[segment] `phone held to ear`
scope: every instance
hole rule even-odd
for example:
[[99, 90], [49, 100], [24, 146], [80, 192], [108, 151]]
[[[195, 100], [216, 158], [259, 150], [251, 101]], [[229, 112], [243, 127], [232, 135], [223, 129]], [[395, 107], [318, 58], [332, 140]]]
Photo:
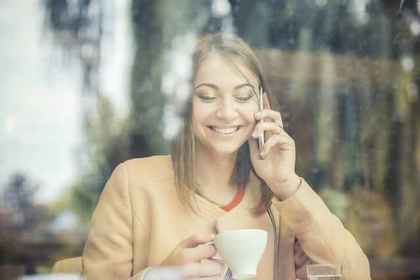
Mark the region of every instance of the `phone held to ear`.
[[[264, 108], [264, 102], [263, 95], [265, 94], [262, 87], [259, 87], [259, 92], [258, 101], [259, 111], [261, 112]], [[264, 136], [264, 132], [261, 132], [261, 133], [258, 138], [258, 144], [259, 150], [261, 153], [264, 145], [265, 140]], [[260, 122], [263, 122], [263, 119], [261, 119]]]

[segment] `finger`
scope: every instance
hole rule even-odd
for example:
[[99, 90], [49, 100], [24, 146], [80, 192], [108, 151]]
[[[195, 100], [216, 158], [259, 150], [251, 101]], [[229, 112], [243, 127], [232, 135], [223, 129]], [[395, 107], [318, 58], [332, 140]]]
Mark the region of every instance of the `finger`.
[[209, 244], [210, 245], [201, 245], [194, 248], [186, 248], [183, 253], [184, 255], [184, 259], [188, 261], [194, 262], [213, 257], [217, 252], [214, 246]]
[[215, 261], [218, 262], [223, 262], [223, 259], [217, 251], [216, 254], [211, 257], [210, 259]]
[[281, 147], [282, 149], [287, 150], [291, 149], [293, 147], [294, 143], [286, 134], [275, 134], [270, 137], [266, 142], [263, 147], [263, 149], [261, 152], [261, 156], [264, 157], [269, 154], [270, 150], [275, 146], [277, 145]]
[[[263, 133], [264, 133], [268, 132], [272, 134], [275, 133], [281, 133], [282, 128], [277, 125], [276, 123], [272, 122], [259, 122], [255, 127], [253, 132], [252, 137], [257, 138]], [[266, 135], [269, 136], [270, 134]]]
[[155, 279], [164, 280], [185, 280], [185, 278], [182, 267], [176, 266], [166, 266], [164, 267], [154, 267], [148, 270], [145, 275], [143, 279], [152, 280], [157, 280]]
[[204, 244], [210, 242], [214, 240], [214, 234], [204, 233], [197, 233], [182, 241], [180, 245], [181, 247], [186, 248], [193, 248], [201, 244]]
[[280, 127], [284, 127], [283, 126], [282, 118], [280, 112], [268, 109], [265, 109], [261, 111], [255, 113], [255, 119], [258, 121], [264, 120], [268, 119], [273, 121], [279, 125]]
[[223, 271], [223, 266], [217, 262], [209, 261], [208, 262], [204, 262], [200, 263], [196, 262], [187, 264], [183, 266], [183, 275], [186, 277], [184, 278], [202, 277], [219, 276]]
[[218, 276], [208, 277], [201, 277], [187, 278], [187, 280], [220, 280], [221, 278], [221, 277], [219, 274]]
[[[264, 92], [263, 97], [264, 109], [268, 109], [271, 110], [271, 106], [268, 96], [266, 92]], [[283, 123], [281, 115], [280, 111], [279, 113], [278, 111], [280, 118], [278, 121], [279, 121], [279, 125], [282, 127], [283, 127]]]
[[207, 258], [209, 259], [204, 259], [200, 261], [200, 263], [205, 264], [211, 263], [214, 264], [218, 265], [222, 268], [226, 267], [225, 266], [225, 264], [221, 258], [219, 259]]

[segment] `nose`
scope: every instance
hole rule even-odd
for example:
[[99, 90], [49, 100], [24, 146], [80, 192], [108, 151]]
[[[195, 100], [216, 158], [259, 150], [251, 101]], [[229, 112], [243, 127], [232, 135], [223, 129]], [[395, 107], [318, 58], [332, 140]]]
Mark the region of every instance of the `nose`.
[[227, 121], [227, 122], [230, 121], [234, 120], [237, 116], [238, 114], [237, 109], [234, 102], [228, 98], [224, 98], [220, 103], [216, 113], [216, 116], [220, 119]]

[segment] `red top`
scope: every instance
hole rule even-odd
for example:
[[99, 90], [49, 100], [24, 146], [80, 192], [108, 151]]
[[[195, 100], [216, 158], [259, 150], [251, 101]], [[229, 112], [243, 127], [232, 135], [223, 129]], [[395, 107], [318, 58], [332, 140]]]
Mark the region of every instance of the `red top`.
[[245, 189], [243, 185], [240, 185], [236, 193], [231, 202], [221, 208], [224, 209], [222, 210], [229, 211], [235, 207], [241, 202], [243, 198], [245, 193]]

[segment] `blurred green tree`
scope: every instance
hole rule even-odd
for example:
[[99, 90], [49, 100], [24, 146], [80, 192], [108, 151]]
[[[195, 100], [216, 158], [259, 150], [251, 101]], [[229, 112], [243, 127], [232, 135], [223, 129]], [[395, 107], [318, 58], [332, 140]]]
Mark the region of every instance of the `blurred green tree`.
[[[194, 1], [132, 0], [131, 5], [131, 17], [135, 42], [134, 62], [131, 74], [130, 111], [128, 119], [116, 121], [109, 103], [101, 95], [100, 85], [95, 80], [99, 71], [103, 22], [103, 2], [92, 0], [76, 1], [78, 7], [70, 9], [69, 0], [46, 0], [47, 19], [57, 41], [68, 49], [69, 45], [76, 46], [74, 53], [84, 66], [85, 88], [94, 93], [97, 107], [86, 107], [84, 118], [86, 140], [81, 175], [75, 183], [74, 203], [86, 220], [95, 204], [96, 199], [112, 169], [117, 163], [127, 158], [168, 152], [168, 142], [163, 137], [163, 119], [170, 97], [163, 93], [162, 84], [172, 62], [167, 53], [174, 49], [174, 42], [185, 35], [219, 31], [229, 27], [258, 49], [269, 78], [269, 82], [280, 104], [289, 131], [296, 140], [299, 148], [297, 169], [319, 190], [334, 201], [330, 204], [337, 213], [350, 213], [349, 222], [363, 239], [364, 228], [384, 217], [391, 220], [384, 222], [385, 228], [395, 230], [396, 236], [386, 237], [399, 245], [390, 244], [382, 254], [418, 255], [420, 219], [417, 200], [420, 195], [420, 109], [419, 93], [420, 85], [420, 50], [418, 37], [419, 15], [416, 1], [371, 0], [360, 6], [361, 1], [346, 1], [230, 0], [230, 14], [216, 14], [213, 5], [216, 1]], [[362, 199], [354, 193], [360, 190], [367, 203], [352, 203]], [[379, 207], [371, 209], [369, 201], [378, 201]]]
[[0, 197], [0, 265], [20, 265], [24, 264], [25, 273], [34, 273], [36, 268], [36, 264], [47, 261], [49, 250], [45, 250], [42, 254], [34, 248], [28, 248], [27, 245], [32, 245], [37, 242], [41, 242], [49, 238], [50, 234], [47, 227], [50, 220], [51, 216], [45, 206], [36, 203], [34, 197], [39, 187], [38, 183], [33, 182], [29, 176], [22, 172], [15, 172], [1, 190]]

